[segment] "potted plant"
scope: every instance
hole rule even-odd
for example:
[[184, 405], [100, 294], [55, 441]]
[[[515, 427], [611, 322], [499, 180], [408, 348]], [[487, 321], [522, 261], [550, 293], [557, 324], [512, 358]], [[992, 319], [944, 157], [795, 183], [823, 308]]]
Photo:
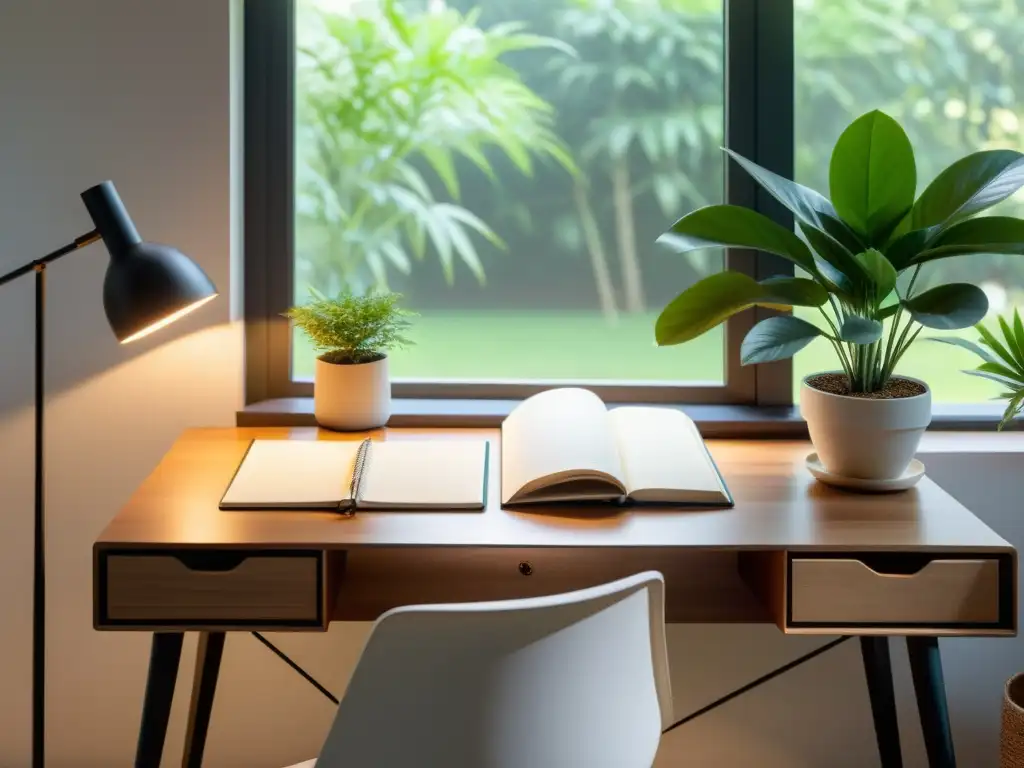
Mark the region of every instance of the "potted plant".
[[335, 298], [329, 298], [311, 288], [311, 300], [307, 305], [294, 307], [285, 313], [308, 337], [319, 354], [315, 361], [314, 384], [314, 411], [317, 422], [324, 427], [337, 430], [365, 430], [385, 425], [391, 413], [391, 398], [387, 351], [410, 344], [403, 334], [410, 324], [407, 318], [414, 314], [399, 308], [400, 294], [383, 292], [357, 296], [346, 290]]
[[777, 175], [726, 149], [730, 156], [795, 216], [795, 232], [754, 211], [734, 205], [713, 205], [696, 210], [677, 221], [662, 239], [681, 251], [726, 246], [756, 249], [781, 256], [796, 265], [796, 276], [758, 280], [730, 270], [701, 279], [668, 304], [656, 321], [655, 334], [658, 345], [680, 344], [697, 337], [736, 313], [756, 305], [786, 310], [795, 306], [815, 308], [821, 313], [820, 325], [784, 313], [759, 321], [740, 344], [743, 365], [787, 359], [815, 339], [824, 338], [835, 350], [839, 369], [806, 377], [801, 386], [800, 406], [818, 455], [828, 472], [847, 478], [885, 480], [899, 477], [907, 469], [930, 418], [930, 391], [922, 381], [894, 374], [895, 366], [924, 327], [951, 331], [976, 325], [988, 311], [987, 297], [977, 285], [957, 282], [914, 291], [921, 266], [935, 260], [973, 253], [1024, 253], [1024, 220], [1003, 216], [971, 217], [1005, 199], [1024, 184], [1024, 154], [999, 148], [970, 154], [947, 167], [915, 198], [917, 179], [913, 149], [900, 124], [880, 111], [873, 111], [856, 119], [838, 138], [829, 165], [830, 200], [815, 191]]
[[982, 359], [982, 363], [975, 369], [964, 372], [999, 383], [1003, 388], [1002, 398], [1008, 400], [1003, 416], [997, 427], [999, 432], [1017, 417], [1024, 408], [1024, 324], [1018, 311], [1014, 310], [1012, 322], [1002, 317], [997, 319], [1002, 340], [995, 333], [979, 323], [976, 327], [980, 338], [976, 342], [956, 337], [947, 338], [937, 337], [930, 340], [959, 346], [969, 350]]
[[[979, 335], [977, 342], [955, 337], [947, 338], [937, 337], [930, 340], [964, 347], [983, 360], [977, 368], [966, 373], [991, 380], [1003, 387], [1002, 397], [1008, 401], [997, 431], [1012, 423], [1024, 408], [1024, 324], [1016, 308], [1011, 320], [998, 316], [998, 334], [979, 323], [976, 327]], [[1010, 768], [1024, 764], [1024, 674], [1018, 673], [1009, 679], [1004, 686], [1000, 735], [1000, 767]]]

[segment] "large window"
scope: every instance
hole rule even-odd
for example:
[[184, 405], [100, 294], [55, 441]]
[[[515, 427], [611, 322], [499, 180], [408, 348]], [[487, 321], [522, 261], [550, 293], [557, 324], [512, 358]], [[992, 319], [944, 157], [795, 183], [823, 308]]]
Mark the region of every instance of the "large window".
[[[723, 266], [720, 252], [682, 259], [654, 242], [680, 212], [723, 199], [723, 9], [717, 0], [300, 0], [296, 7], [296, 155], [295, 301], [305, 301], [309, 285], [327, 291], [397, 289], [419, 316], [410, 335], [417, 345], [392, 354], [392, 369], [398, 377], [442, 382], [461, 379], [696, 382], [722, 383], [725, 371], [721, 329], [685, 349], [658, 349], [651, 341], [656, 312], [681, 288]], [[314, 355], [300, 334], [293, 339], [293, 376], [309, 376]]]
[[[306, 302], [311, 287], [321, 292], [395, 290], [418, 316], [410, 334], [414, 346], [391, 354], [397, 394], [515, 396], [555, 383], [584, 383], [620, 399], [756, 403], [758, 373], [738, 365], [738, 342], [754, 319], [742, 316], [685, 347], [658, 348], [652, 331], [658, 313], [679, 291], [726, 265], [753, 274], [768, 274], [776, 264], [751, 252], [710, 250], [681, 256], [656, 239], [683, 213], [711, 203], [758, 204], [750, 181], [727, 171], [721, 146], [728, 144], [787, 174], [792, 151], [775, 154], [759, 140], [755, 124], [788, 131], [789, 117], [773, 111], [758, 122], [757, 9], [748, 1], [738, 11], [711, 0], [250, 0], [246, 17], [247, 293], [250, 398], [308, 393], [314, 353], [302, 334], [290, 332], [279, 316], [290, 304]], [[730, 36], [745, 41], [726, 54]]]
[[[879, 107], [902, 122], [915, 145], [921, 187], [951, 160], [980, 148], [1024, 148], [1021, 130], [1024, 18], [1017, 0], [469, 0], [249, 0], [246, 5], [247, 339], [249, 399], [309, 393], [313, 351], [279, 316], [289, 305], [305, 301], [311, 286], [323, 292], [385, 288], [401, 292], [416, 313], [412, 348], [392, 354], [396, 395], [515, 397], [553, 383], [581, 382], [618, 399], [761, 404], [791, 404], [806, 373], [835, 367], [828, 344], [813, 345], [789, 362], [751, 368], [739, 366], [737, 345], [756, 318], [752, 310], [690, 344], [658, 349], [653, 341], [653, 321], [666, 302], [697, 279], [728, 266], [761, 278], [787, 270], [779, 260], [741, 250], [680, 255], [654, 241], [673, 220], [698, 206], [723, 201], [755, 208], [788, 225], [785, 213], [722, 156], [727, 145], [768, 168], [828, 193], [828, 156], [841, 129], [862, 112]], [[986, 382], [956, 373], [975, 362], [960, 350], [918, 341], [900, 367], [929, 381], [939, 403], [980, 403], [997, 395]], [[1014, 256], [937, 261], [921, 280], [971, 280], [985, 287], [994, 313], [1020, 305], [1024, 294], [1024, 261]], [[1024, 200], [1010, 200], [1001, 209], [1024, 214]]]

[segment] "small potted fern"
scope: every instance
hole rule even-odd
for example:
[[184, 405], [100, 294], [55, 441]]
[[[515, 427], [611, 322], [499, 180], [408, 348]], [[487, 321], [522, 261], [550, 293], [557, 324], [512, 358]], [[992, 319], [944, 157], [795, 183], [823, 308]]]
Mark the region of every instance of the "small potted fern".
[[391, 395], [387, 352], [411, 344], [403, 335], [410, 324], [408, 318], [414, 314], [399, 307], [400, 293], [374, 293], [358, 296], [346, 291], [334, 298], [329, 298], [311, 288], [311, 301], [306, 305], [293, 307], [286, 314], [308, 337], [319, 354], [315, 361], [314, 384], [314, 414], [319, 425], [330, 429], [356, 431], [384, 426], [391, 414]]

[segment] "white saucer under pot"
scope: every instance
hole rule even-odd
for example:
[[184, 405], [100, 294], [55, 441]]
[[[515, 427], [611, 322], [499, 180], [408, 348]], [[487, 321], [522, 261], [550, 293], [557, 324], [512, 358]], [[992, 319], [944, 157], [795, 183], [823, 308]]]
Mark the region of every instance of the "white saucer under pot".
[[817, 453], [810, 453], [806, 459], [806, 465], [811, 474], [819, 481], [832, 486], [854, 491], [881, 493], [901, 491], [911, 488], [925, 475], [925, 465], [918, 459], [912, 459], [905, 471], [899, 477], [888, 479], [868, 479], [848, 477], [830, 472], [820, 460]]

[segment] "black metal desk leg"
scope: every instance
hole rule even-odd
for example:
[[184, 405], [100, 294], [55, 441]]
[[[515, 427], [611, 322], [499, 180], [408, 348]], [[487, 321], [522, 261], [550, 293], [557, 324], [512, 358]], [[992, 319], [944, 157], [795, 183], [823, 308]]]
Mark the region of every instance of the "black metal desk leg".
[[910, 664], [922, 729], [930, 768], [955, 768], [956, 762], [949, 720], [938, 639], [930, 636], [907, 636], [907, 645]]
[[224, 632], [201, 632], [198, 644], [195, 671], [183, 759], [182, 764], [183, 768], [201, 768], [222, 655], [225, 638]]
[[882, 768], [902, 768], [902, 755], [895, 699], [888, 637], [880, 636], [860, 636], [860, 643], [879, 754]]
[[134, 768], [159, 768], [163, 750], [182, 648], [183, 634], [179, 632], [167, 633], [158, 632], [153, 634], [150, 662]]

